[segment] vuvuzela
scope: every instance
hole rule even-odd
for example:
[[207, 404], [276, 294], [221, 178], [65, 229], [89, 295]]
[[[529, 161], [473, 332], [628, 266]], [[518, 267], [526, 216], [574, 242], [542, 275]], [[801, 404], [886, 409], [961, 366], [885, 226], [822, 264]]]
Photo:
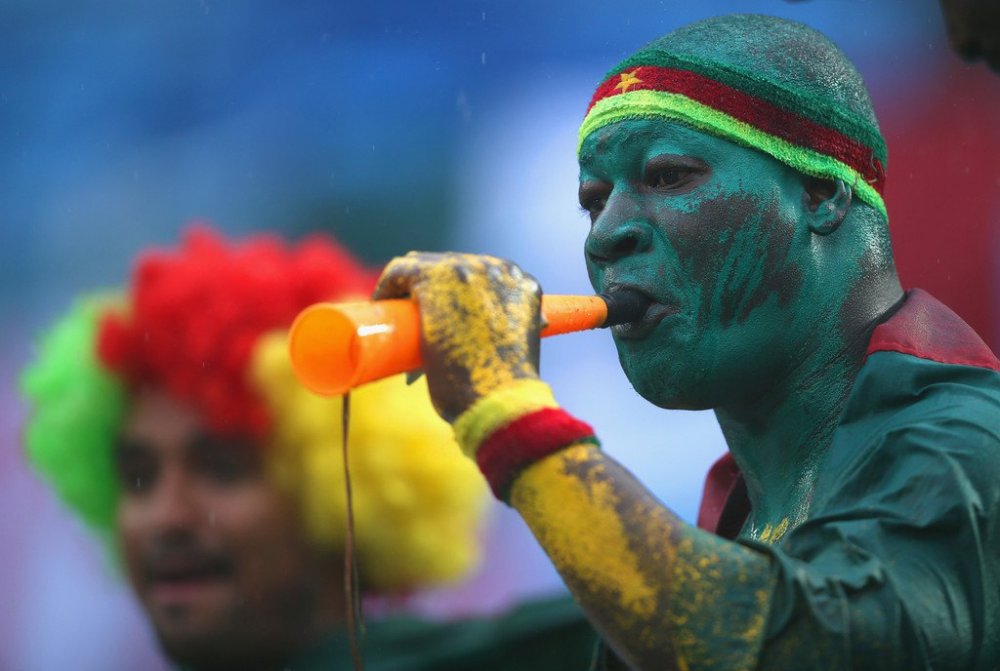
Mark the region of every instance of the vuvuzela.
[[[339, 395], [361, 384], [396, 374], [419, 369], [422, 365], [420, 354], [420, 319], [417, 303], [409, 299], [386, 300], [343, 303], [318, 303], [307, 308], [298, 315], [291, 328], [289, 338], [290, 356], [296, 376], [309, 390], [324, 395]], [[546, 325], [540, 334], [544, 337], [629, 322], [641, 317], [649, 303], [648, 298], [637, 292], [623, 289], [610, 294], [592, 296], [544, 295], [541, 301], [541, 310]]]

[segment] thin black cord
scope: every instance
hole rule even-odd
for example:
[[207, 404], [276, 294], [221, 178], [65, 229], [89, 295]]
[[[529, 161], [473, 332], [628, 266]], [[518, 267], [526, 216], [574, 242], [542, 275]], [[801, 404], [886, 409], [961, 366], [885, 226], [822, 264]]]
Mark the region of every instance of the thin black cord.
[[360, 595], [358, 571], [355, 560], [353, 500], [349, 464], [348, 440], [350, 413], [350, 391], [343, 396], [342, 415], [342, 453], [345, 482], [346, 506], [346, 525], [344, 567], [344, 586], [346, 597], [346, 615], [351, 654], [355, 671], [364, 671], [364, 663], [361, 643], [359, 635], [359, 627], [363, 622], [363, 616]]

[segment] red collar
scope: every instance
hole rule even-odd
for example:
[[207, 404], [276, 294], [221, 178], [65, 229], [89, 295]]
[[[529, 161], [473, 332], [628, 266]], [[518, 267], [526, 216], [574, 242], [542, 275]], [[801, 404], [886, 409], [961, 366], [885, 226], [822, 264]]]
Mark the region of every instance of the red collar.
[[728, 451], [711, 466], [706, 477], [697, 520], [698, 527], [729, 539], [736, 538], [748, 516], [751, 508], [747, 494], [745, 482], [730, 452]]
[[1000, 361], [973, 329], [952, 311], [923, 290], [913, 289], [907, 293], [906, 300], [896, 313], [874, 330], [865, 356], [878, 352], [897, 352], [942, 363], [986, 368], [1000, 372]]
[[[909, 291], [902, 306], [887, 320], [874, 329], [865, 357], [877, 352], [897, 352], [941, 363], [981, 367], [1000, 372], [1000, 361], [972, 328], [952, 311], [923, 290], [915, 289]], [[743, 478], [731, 454], [727, 452], [710, 469], [707, 475], [697, 522], [698, 527], [728, 538], [736, 538], [751, 510]]]

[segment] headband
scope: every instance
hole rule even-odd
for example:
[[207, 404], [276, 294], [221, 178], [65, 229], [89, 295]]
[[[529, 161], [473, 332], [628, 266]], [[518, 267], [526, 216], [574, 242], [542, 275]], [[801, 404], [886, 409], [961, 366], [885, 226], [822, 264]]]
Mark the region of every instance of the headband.
[[870, 122], [817, 95], [795, 90], [726, 65], [688, 55], [681, 56], [654, 49], [645, 49], [624, 61], [609, 73], [594, 94], [579, 132], [578, 153], [588, 135], [603, 127], [626, 119], [659, 119], [683, 123], [696, 129], [763, 152], [805, 174], [824, 179], [840, 179], [851, 186], [861, 200], [887, 217], [883, 196], [885, 183], [886, 147], [879, 130]]

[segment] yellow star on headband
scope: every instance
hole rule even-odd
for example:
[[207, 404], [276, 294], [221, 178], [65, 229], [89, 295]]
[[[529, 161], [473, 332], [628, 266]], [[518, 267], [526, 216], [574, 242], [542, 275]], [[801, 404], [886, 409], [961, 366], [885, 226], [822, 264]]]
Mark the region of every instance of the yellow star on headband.
[[615, 89], [620, 89], [622, 93], [627, 92], [630, 87], [643, 83], [636, 75], [637, 69], [630, 72], [625, 72], [620, 75], [620, 82], [615, 87]]

